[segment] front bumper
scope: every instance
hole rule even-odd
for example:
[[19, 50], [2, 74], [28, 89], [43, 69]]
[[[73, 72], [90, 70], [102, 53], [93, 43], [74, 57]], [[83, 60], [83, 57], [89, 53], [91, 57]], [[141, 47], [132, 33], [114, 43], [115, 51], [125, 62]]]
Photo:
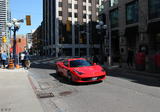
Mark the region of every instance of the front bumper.
[[73, 82], [83, 83], [84, 82], [94, 82], [101, 81], [106, 79], [106, 74], [101, 75], [92, 77], [79, 77], [77, 76], [73, 77]]

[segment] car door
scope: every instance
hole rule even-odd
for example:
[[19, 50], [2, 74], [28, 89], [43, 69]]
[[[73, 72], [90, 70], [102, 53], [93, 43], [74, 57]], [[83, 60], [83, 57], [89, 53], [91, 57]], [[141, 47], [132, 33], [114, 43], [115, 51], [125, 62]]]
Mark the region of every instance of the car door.
[[66, 78], [67, 77], [68, 67], [68, 61], [64, 61], [62, 67], [63, 74]]

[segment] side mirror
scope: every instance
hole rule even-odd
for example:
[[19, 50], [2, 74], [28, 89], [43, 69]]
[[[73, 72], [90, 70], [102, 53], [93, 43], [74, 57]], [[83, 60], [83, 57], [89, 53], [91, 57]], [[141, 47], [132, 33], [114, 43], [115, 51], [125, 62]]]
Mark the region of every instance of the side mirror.
[[68, 67], [68, 64], [63, 63], [64, 66]]

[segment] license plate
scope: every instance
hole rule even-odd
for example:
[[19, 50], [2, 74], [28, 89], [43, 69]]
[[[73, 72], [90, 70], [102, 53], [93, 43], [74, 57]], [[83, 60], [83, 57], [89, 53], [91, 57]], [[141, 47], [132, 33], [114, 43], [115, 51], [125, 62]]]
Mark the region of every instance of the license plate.
[[92, 78], [92, 80], [97, 80], [97, 77], [93, 77], [95, 78]]

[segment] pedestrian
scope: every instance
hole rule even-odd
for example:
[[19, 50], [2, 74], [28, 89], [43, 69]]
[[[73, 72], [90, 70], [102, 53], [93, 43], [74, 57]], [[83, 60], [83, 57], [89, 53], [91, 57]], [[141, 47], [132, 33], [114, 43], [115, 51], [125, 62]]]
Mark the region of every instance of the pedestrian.
[[25, 62], [24, 57], [25, 59], [25, 53], [23, 51], [20, 55], [20, 59], [22, 64], [22, 67], [25, 67]]
[[5, 51], [4, 50], [1, 54], [2, 66], [2, 68], [6, 68], [6, 67], [5, 64], [6, 66], [6, 61], [8, 57]]
[[123, 67], [122, 66], [122, 56], [123, 55], [119, 54], [119, 60], [118, 58], [119, 64], [119, 68]]
[[2, 66], [2, 62], [1, 55], [1, 51], [0, 53], [0, 66]]
[[130, 48], [128, 48], [128, 54], [127, 61], [128, 67], [133, 67], [133, 63], [134, 53], [132, 49]]
[[24, 64], [25, 68], [29, 69], [30, 67], [31, 62], [30, 61], [30, 57], [28, 52], [25, 52], [24, 60]]

